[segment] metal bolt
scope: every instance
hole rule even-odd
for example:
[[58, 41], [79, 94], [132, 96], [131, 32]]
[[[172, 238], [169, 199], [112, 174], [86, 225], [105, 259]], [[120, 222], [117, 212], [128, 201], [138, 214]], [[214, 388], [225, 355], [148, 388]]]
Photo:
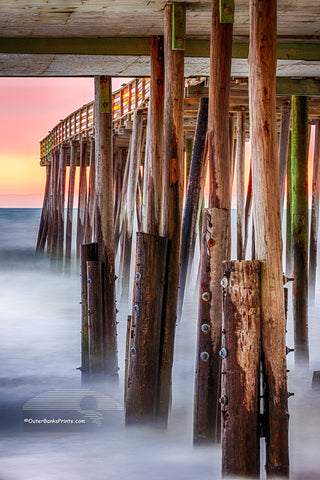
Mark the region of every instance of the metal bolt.
[[90, 308], [88, 308], [87, 313], [90, 315], [92, 313], [92, 309]]
[[210, 325], [208, 324], [202, 324], [201, 329], [202, 332], [204, 333], [208, 333], [210, 330]]
[[219, 402], [222, 406], [226, 406], [228, 403], [228, 399], [226, 395], [224, 395], [220, 397]]
[[135, 347], [131, 347], [130, 351], [132, 355], [133, 353], [133, 355], [136, 354], [136, 348]]
[[140, 272], [137, 272], [136, 275], [136, 280], [140, 280], [141, 279], [141, 275]]
[[212, 238], [211, 237], [208, 241], [208, 245], [209, 247], [213, 247], [215, 244], [215, 240]]
[[294, 348], [290, 348], [286, 346], [286, 355], [290, 354], [289, 353], [294, 351]]
[[228, 280], [227, 277], [223, 277], [220, 283], [223, 288], [227, 288], [228, 284]]
[[137, 304], [135, 304], [133, 308], [134, 310], [134, 312], [138, 313], [139, 311], [139, 305]]
[[232, 11], [231, 7], [225, 7], [224, 10], [225, 15], [231, 15]]
[[222, 348], [219, 352], [219, 355], [224, 359], [228, 356], [228, 352], [227, 348], [223, 347]]
[[210, 292], [204, 292], [202, 295], [202, 300], [207, 302], [211, 299], [211, 295]]
[[88, 284], [92, 284], [92, 279], [90, 278], [88, 278], [87, 281]]
[[293, 392], [287, 392], [288, 398], [295, 395]]
[[200, 356], [201, 360], [206, 362], [207, 361], [209, 360], [209, 353], [204, 351], [205, 352], [201, 352]]

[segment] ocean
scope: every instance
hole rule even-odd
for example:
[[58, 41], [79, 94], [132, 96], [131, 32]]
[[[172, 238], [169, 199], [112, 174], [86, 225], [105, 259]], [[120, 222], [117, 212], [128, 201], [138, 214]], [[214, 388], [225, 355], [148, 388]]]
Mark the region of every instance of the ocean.
[[[125, 478], [132, 480], [219, 480], [221, 465], [220, 449], [216, 447], [192, 448], [192, 424], [195, 353], [198, 291], [192, 284], [186, 298], [182, 320], [177, 328], [173, 377], [172, 407], [167, 432], [150, 428], [125, 428], [123, 404], [123, 373], [127, 316], [131, 310], [130, 301], [118, 304], [118, 323], [119, 389], [97, 384], [82, 385], [80, 367], [80, 280], [78, 267], [74, 262], [70, 272], [54, 267], [47, 256], [35, 255], [35, 248], [41, 209], [0, 209], [0, 343], [0, 480], [119, 480]], [[292, 352], [287, 358], [289, 391], [296, 394], [289, 399], [290, 415], [290, 457], [291, 479], [320, 479], [320, 390], [311, 389], [313, 372], [320, 370], [320, 289], [318, 285], [316, 303], [309, 310], [310, 363], [308, 368], [296, 368]], [[293, 347], [292, 312], [289, 308], [287, 345]], [[262, 458], [261, 465], [261, 479], [265, 477]]]

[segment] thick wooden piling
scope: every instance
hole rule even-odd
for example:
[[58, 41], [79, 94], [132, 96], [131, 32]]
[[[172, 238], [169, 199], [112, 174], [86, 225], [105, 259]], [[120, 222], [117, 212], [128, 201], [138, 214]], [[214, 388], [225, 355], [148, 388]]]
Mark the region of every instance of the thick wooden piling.
[[66, 258], [69, 259], [71, 258], [72, 238], [73, 210], [74, 200], [75, 176], [77, 160], [77, 146], [76, 142], [72, 140], [70, 143], [70, 165], [69, 174], [68, 197], [67, 209], [66, 230]]
[[51, 165], [46, 165], [46, 180], [45, 189], [42, 208], [41, 216], [38, 233], [36, 248], [36, 252], [44, 252], [46, 242], [47, 238], [49, 217], [49, 199], [50, 183], [51, 169]]
[[244, 215], [245, 217], [244, 238], [244, 252], [246, 252], [248, 242], [249, 230], [249, 221], [252, 208], [252, 172], [251, 159], [250, 162], [250, 166], [248, 183], [247, 190], [245, 207], [245, 211]]
[[[219, 353], [221, 345], [222, 303], [222, 288], [220, 283], [222, 276], [222, 259], [225, 254], [225, 247], [227, 240], [229, 217], [228, 209], [209, 208], [203, 210], [201, 250], [199, 304], [197, 336], [196, 372], [195, 387], [194, 427], [193, 438], [195, 444], [206, 444], [220, 441], [220, 409], [219, 405], [220, 387], [220, 360]], [[221, 302], [216, 300], [220, 298]]]
[[237, 259], [242, 261], [245, 257], [244, 240], [244, 210], [245, 188], [245, 116], [244, 112], [237, 112], [237, 158], [236, 162], [237, 168]]
[[87, 198], [87, 142], [81, 139], [80, 144], [80, 164], [79, 187], [78, 209], [77, 230], [77, 256], [79, 257], [80, 250], [80, 246], [84, 239], [84, 230], [86, 214]]
[[58, 212], [58, 182], [59, 160], [59, 155], [58, 150], [54, 150], [52, 158], [52, 190], [51, 205], [52, 213], [51, 211], [52, 219], [52, 224], [50, 244], [50, 249], [51, 259], [54, 261], [56, 258], [58, 246], [58, 234], [59, 226], [58, 219], [59, 221]]
[[251, 136], [253, 193], [254, 197], [254, 219], [256, 258], [263, 262], [261, 280], [261, 320], [262, 342], [266, 387], [266, 395], [265, 402], [268, 410], [266, 445], [266, 469], [268, 476], [288, 476], [289, 470], [288, 435], [288, 403], [285, 336], [286, 324], [284, 308], [282, 258], [282, 243], [280, 209], [279, 167], [277, 145], [276, 118], [276, 75], [277, 53], [277, 0], [250, 0], [250, 24], [249, 77], [250, 130]]
[[293, 275], [294, 279], [293, 288], [293, 310], [295, 345], [295, 360], [298, 362], [308, 362], [309, 353], [308, 350], [308, 227], [309, 229], [308, 220], [308, 98], [292, 96], [292, 195], [293, 217]]
[[150, 57], [151, 67], [150, 90], [148, 128], [147, 160], [146, 169], [146, 178], [147, 184], [144, 192], [145, 204], [145, 217], [143, 221], [143, 225], [144, 231], [158, 236], [160, 232], [162, 209], [163, 175], [163, 126], [164, 104], [164, 45], [162, 36], [151, 36]]
[[280, 192], [280, 215], [282, 220], [282, 216], [284, 205], [285, 182], [287, 169], [288, 150], [289, 146], [291, 111], [291, 105], [285, 105], [281, 107], [281, 124], [280, 128], [279, 149], [279, 170]]
[[167, 261], [166, 283], [164, 297], [164, 308], [162, 328], [162, 339], [160, 351], [159, 392], [159, 405], [158, 414], [166, 425], [171, 395], [171, 382], [177, 309], [181, 231], [182, 210], [183, 156], [183, 124], [184, 94], [184, 50], [172, 50], [172, 38], [175, 34], [175, 26], [183, 47], [184, 41], [185, 23], [183, 19], [186, 7], [182, 4], [175, 4], [182, 15], [177, 14], [173, 17], [173, 5], [167, 4], [164, 11], [164, 41], [165, 75], [164, 124], [164, 156], [163, 171], [164, 177], [162, 229], [162, 236], [169, 238]]
[[96, 187], [97, 197], [96, 220], [96, 233], [98, 245], [99, 260], [102, 264], [103, 317], [103, 335], [104, 373], [117, 381], [118, 375], [116, 314], [114, 248], [114, 204], [113, 181], [113, 150], [112, 127], [112, 110], [111, 77], [95, 77], [95, 140], [96, 162]]
[[87, 378], [89, 373], [89, 351], [88, 328], [88, 306], [87, 273], [87, 261], [97, 261], [98, 257], [98, 243], [92, 243], [90, 244], [82, 244], [80, 248], [80, 264], [81, 286], [81, 367], [82, 379], [84, 382]]
[[223, 301], [222, 344], [220, 354], [222, 358], [221, 379], [222, 438], [222, 476], [238, 475], [257, 478], [260, 472], [260, 425], [259, 421], [260, 403], [260, 281], [260, 261], [230, 261], [223, 263], [223, 277], [222, 281], [224, 289]]
[[132, 321], [135, 325], [135, 332], [134, 339], [130, 343], [130, 357], [126, 399], [126, 425], [130, 424], [154, 422], [156, 417], [158, 398], [158, 382], [160, 339], [163, 298], [163, 292], [166, 264], [165, 260], [167, 251], [167, 239], [161, 237], [143, 233], [137, 233], [136, 260], [133, 299]]
[[314, 147], [313, 170], [312, 197], [311, 219], [310, 234], [309, 261], [309, 298], [311, 302], [315, 302], [316, 281], [317, 259], [318, 234], [319, 224], [319, 208], [320, 174], [320, 120], [316, 120], [315, 127], [315, 140]]
[[[208, 415], [208, 424], [213, 428], [212, 432], [206, 431], [207, 441], [220, 442], [220, 422], [216, 421], [218, 409], [217, 399], [220, 385], [220, 362], [217, 354], [220, 348], [222, 316], [222, 302], [221, 275], [222, 261], [229, 259], [231, 246], [231, 218], [230, 214], [231, 206], [231, 166], [229, 120], [229, 103], [232, 48], [232, 37], [233, 27], [232, 23], [219, 23], [219, 0], [212, 0], [210, 55], [209, 102], [208, 131], [209, 196], [209, 207], [213, 208], [209, 226], [213, 242], [210, 254], [210, 272], [208, 285], [209, 289], [210, 305], [211, 338], [213, 346], [213, 359], [214, 365], [211, 378], [204, 380], [211, 383], [207, 388], [212, 392], [211, 413], [205, 408], [203, 413]], [[205, 393], [205, 385], [200, 383], [197, 395], [199, 400]], [[206, 262], [202, 257], [207, 254], [207, 245], [202, 245], [201, 258], [201, 263]], [[199, 312], [199, 319], [202, 314], [201, 310], [202, 306], [200, 299]], [[207, 281], [200, 278], [200, 285]], [[206, 425], [206, 420], [202, 419], [203, 424]], [[209, 416], [214, 419], [209, 422]], [[214, 240], [216, 235], [219, 241]], [[207, 323], [209, 318], [203, 320]], [[197, 351], [198, 356], [202, 353]], [[223, 238], [223, 242], [219, 240]]]
[[102, 275], [101, 262], [97, 261], [87, 261], [87, 283], [88, 323], [88, 350], [89, 364], [90, 380], [97, 378], [103, 373], [103, 341], [102, 308]]
[[193, 238], [193, 233], [196, 227], [196, 222], [198, 215], [201, 190], [204, 155], [206, 140], [208, 117], [208, 98], [201, 98], [199, 102], [199, 107], [195, 134], [192, 152], [192, 157], [188, 182], [187, 192], [182, 223], [182, 234], [180, 260], [179, 291], [178, 304], [178, 317], [181, 318], [189, 261], [190, 246]]

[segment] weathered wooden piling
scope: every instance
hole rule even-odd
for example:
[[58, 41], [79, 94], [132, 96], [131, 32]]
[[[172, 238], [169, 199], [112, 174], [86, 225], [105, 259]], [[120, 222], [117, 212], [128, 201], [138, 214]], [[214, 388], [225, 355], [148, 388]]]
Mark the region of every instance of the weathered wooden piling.
[[178, 317], [181, 318], [185, 289], [188, 270], [190, 246], [193, 238], [193, 233], [196, 227], [196, 221], [198, 217], [199, 206], [202, 182], [202, 175], [207, 132], [208, 114], [208, 98], [201, 98], [199, 102], [199, 106], [197, 122], [193, 145], [189, 177], [182, 223], [182, 234], [180, 260], [179, 291], [178, 302]]
[[95, 143], [93, 137], [90, 142], [90, 162], [89, 179], [88, 198], [86, 212], [86, 216], [84, 232], [84, 239], [85, 243], [91, 242], [94, 234], [94, 223], [96, 203], [95, 175]]
[[236, 162], [237, 168], [237, 259], [242, 261], [245, 257], [244, 232], [244, 216], [245, 186], [245, 112], [237, 112], [237, 158]]
[[124, 222], [122, 228], [122, 266], [121, 297], [125, 300], [129, 298], [130, 272], [132, 245], [133, 236], [134, 216], [139, 173], [139, 169], [141, 161], [141, 153], [143, 129], [142, 126], [143, 120], [143, 116], [136, 111], [133, 118], [133, 122], [129, 162], [128, 179], [128, 185], [126, 195], [126, 212]]
[[[205, 433], [208, 441], [220, 441], [220, 423], [215, 420], [218, 416], [218, 402], [220, 379], [220, 361], [218, 355], [220, 349], [222, 316], [222, 288], [220, 284], [222, 269], [222, 262], [229, 259], [231, 243], [231, 221], [230, 217], [231, 203], [231, 163], [229, 133], [229, 103], [232, 48], [232, 37], [233, 27], [232, 23], [219, 23], [219, 0], [212, 0], [212, 8], [210, 53], [209, 106], [208, 127], [208, 153], [209, 175], [209, 207], [213, 208], [209, 226], [213, 242], [210, 254], [210, 268], [209, 277], [200, 278], [200, 285], [208, 281], [210, 304], [210, 320], [214, 367], [211, 378], [204, 379], [203, 386], [210, 381], [209, 391], [214, 392], [210, 403], [212, 411], [204, 410], [203, 414], [212, 416], [212, 421], [209, 422], [213, 430]], [[208, 254], [206, 245], [202, 243], [201, 258], [201, 264], [206, 261], [202, 257]], [[203, 394], [200, 382], [197, 395], [200, 400]], [[199, 318], [202, 314], [200, 299], [199, 312]], [[220, 239], [217, 243], [215, 239], [216, 235]], [[202, 353], [197, 349], [197, 357]], [[201, 420], [205, 425], [206, 419]], [[209, 321], [206, 317], [205, 324]]]
[[228, 209], [209, 208], [203, 210], [201, 249], [198, 323], [197, 330], [197, 345], [195, 391], [194, 424], [194, 430], [193, 434], [194, 444], [206, 444], [220, 441], [220, 409], [219, 405], [220, 389], [220, 367], [221, 363], [219, 355], [221, 344], [222, 307], [222, 288], [220, 283], [222, 276], [222, 259], [225, 254], [225, 247], [227, 240], [229, 217]]
[[308, 231], [309, 227], [308, 220], [308, 98], [292, 96], [292, 195], [293, 217], [293, 275], [294, 279], [293, 288], [293, 310], [294, 326], [295, 348], [295, 360], [298, 362], [308, 362], [309, 353], [308, 348]]
[[36, 248], [36, 252], [44, 252], [46, 240], [47, 240], [49, 216], [49, 197], [50, 183], [51, 169], [51, 165], [47, 165], [46, 170], [46, 178], [45, 191], [44, 195], [41, 215], [38, 233]]
[[66, 230], [66, 258], [69, 259], [71, 258], [72, 241], [72, 234], [73, 214], [74, 196], [75, 180], [75, 176], [77, 160], [77, 145], [75, 141], [71, 140], [70, 145], [70, 165], [69, 174], [68, 197], [67, 209]]
[[182, 210], [183, 156], [183, 119], [184, 97], [184, 51], [180, 48], [184, 48], [185, 22], [185, 4], [166, 4], [164, 12], [164, 41], [165, 75], [164, 124], [164, 152], [163, 173], [164, 177], [162, 229], [162, 235], [169, 239], [168, 247], [166, 281], [164, 297], [164, 307], [161, 338], [159, 380], [159, 405], [158, 414], [166, 425], [169, 408], [171, 393], [171, 382], [174, 346], [175, 329], [177, 314], [181, 230]]
[[289, 470], [288, 435], [288, 403], [285, 336], [286, 324], [284, 308], [282, 268], [282, 243], [280, 209], [279, 167], [277, 147], [276, 116], [276, 75], [277, 53], [277, 0], [250, 0], [250, 23], [249, 76], [250, 129], [251, 137], [254, 224], [256, 244], [256, 258], [262, 262], [261, 287], [261, 321], [262, 343], [266, 388], [265, 404], [268, 412], [266, 444], [266, 470], [268, 476], [288, 476]]
[[163, 293], [166, 265], [165, 261], [167, 250], [167, 238], [141, 233], [137, 233], [136, 258], [133, 299], [132, 321], [135, 325], [135, 333], [133, 341], [130, 341], [130, 356], [129, 369], [126, 390], [126, 425], [130, 424], [154, 422], [156, 418], [158, 399], [158, 384], [159, 362], [160, 339], [163, 299]]
[[66, 147], [62, 144], [59, 151], [59, 161], [57, 193], [58, 213], [58, 258], [63, 259], [64, 243], [64, 224], [65, 226], [64, 217], [65, 195], [66, 171]]
[[252, 208], [252, 163], [250, 158], [250, 166], [248, 183], [247, 190], [245, 206], [245, 211], [244, 215], [245, 219], [244, 236], [244, 251], [246, 252], [248, 242], [249, 230], [249, 221]]
[[103, 374], [103, 336], [102, 313], [102, 275], [101, 262], [97, 261], [86, 261], [87, 271], [87, 300], [88, 308], [87, 312], [88, 324], [88, 350], [89, 364], [90, 380], [97, 378]]
[[91, 243], [89, 244], [82, 244], [80, 248], [80, 264], [81, 286], [81, 366], [82, 380], [85, 381], [89, 374], [89, 350], [88, 327], [88, 301], [87, 278], [87, 261], [97, 261], [98, 257], [98, 243]]
[[80, 246], [84, 239], [84, 230], [86, 214], [87, 200], [87, 142], [81, 138], [80, 143], [80, 163], [79, 186], [78, 208], [77, 231], [77, 257], [79, 257], [80, 250]]
[[222, 283], [224, 288], [223, 303], [222, 340], [220, 355], [222, 359], [221, 378], [221, 396], [220, 400], [222, 412], [222, 476], [238, 475], [257, 478], [260, 472], [260, 384], [260, 261], [230, 261], [223, 263], [223, 274]]
[[317, 259], [318, 234], [319, 224], [319, 204], [320, 182], [320, 120], [316, 120], [315, 127], [315, 140], [314, 147], [313, 170], [312, 195], [311, 220], [310, 231], [309, 261], [309, 299], [312, 303], [315, 301], [316, 281]]
[[103, 339], [104, 371], [107, 376], [116, 380], [118, 375], [116, 314], [114, 248], [114, 204], [113, 181], [113, 150], [112, 127], [112, 110], [111, 77], [101, 76], [103, 77], [95, 77], [95, 140], [96, 162], [96, 187], [97, 197], [96, 220], [96, 232], [99, 260], [102, 264], [103, 319]]
[[288, 152], [290, 132], [291, 109], [291, 105], [285, 105], [281, 107], [281, 124], [280, 128], [279, 149], [279, 170], [280, 192], [280, 215], [282, 220], [282, 216], [284, 205], [285, 181], [286, 177], [287, 167]]
[[162, 211], [163, 175], [163, 126], [164, 104], [164, 41], [162, 36], [151, 36], [150, 55], [151, 68], [149, 105], [147, 154], [146, 157], [147, 161], [145, 165], [146, 187], [143, 193], [144, 197], [144, 201], [143, 230], [149, 234], [159, 235], [160, 231]]
[[58, 244], [58, 177], [59, 163], [58, 150], [54, 150], [52, 157], [52, 177], [51, 200], [51, 225], [49, 250], [53, 261], [56, 259]]
[[287, 190], [286, 213], [286, 272], [288, 276], [293, 276], [293, 257], [292, 242], [293, 244], [292, 235], [293, 220], [292, 213], [292, 171], [291, 164], [292, 166], [291, 151], [291, 134], [290, 132], [288, 152], [287, 167]]

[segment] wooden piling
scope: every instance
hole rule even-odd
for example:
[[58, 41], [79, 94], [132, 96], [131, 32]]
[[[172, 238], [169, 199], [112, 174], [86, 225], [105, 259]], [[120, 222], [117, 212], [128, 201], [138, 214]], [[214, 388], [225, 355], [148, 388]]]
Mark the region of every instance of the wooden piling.
[[253, 190], [254, 200], [254, 219], [256, 258], [263, 262], [261, 278], [261, 320], [262, 342], [266, 387], [266, 395], [265, 402], [268, 410], [266, 448], [266, 470], [268, 476], [288, 476], [289, 468], [288, 437], [288, 404], [285, 331], [286, 327], [283, 292], [282, 245], [280, 210], [279, 168], [277, 145], [276, 118], [276, 75], [277, 53], [277, 0], [260, 1], [250, 0], [250, 43], [248, 63], [249, 67], [249, 92]]
[[82, 380], [85, 381], [89, 373], [89, 351], [88, 328], [88, 301], [87, 278], [87, 261], [97, 261], [98, 257], [98, 243], [92, 243], [90, 244], [82, 244], [80, 248], [80, 264], [81, 286], [81, 366]]
[[260, 261], [231, 261], [223, 263], [223, 277], [222, 282], [224, 287], [223, 300], [222, 347], [219, 354], [222, 358], [221, 379], [221, 396], [220, 400], [222, 413], [222, 476], [238, 475], [257, 478], [260, 472], [260, 425], [259, 421], [260, 403], [260, 281]]
[[162, 207], [163, 177], [163, 126], [164, 104], [164, 48], [162, 36], [151, 36], [150, 57], [151, 67], [150, 90], [149, 106], [148, 129], [148, 143], [146, 173], [147, 188], [144, 192], [145, 204], [145, 208], [144, 231], [159, 236], [161, 223]]
[[250, 161], [250, 166], [248, 183], [247, 190], [245, 208], [245, 212], [244, 216], [245, 216], [244, 238], [244, 252], [246, 252], [248, 242], [249, 230], [249, 221], [252, 208], [252, 169], [251, 158]]
[[196, 227], [196, 222], [198, 215], [201, 187], [202, 173], [206, 140], [208, 117], [208, 98], [201, 98], [199, 102], [199, 107], [195, 134], [192, 152], [192, 157], [189, 176], [187, 192], [182, 223], [182, 234], [180, 260], [179, 291], [178, 302], [178, 317], [181, 318], [189, 261], [190, 245], [193, 237], [193, 233]]
[[[181, 232], [182, 209], [183, 155], [183, 135], [184, 83], [184, 50], [172, 50], [172, 36], [174, 32], [173, 25], [178, 26], [180, 16], [173, 17], [173, 4], [166, 4], [164, 12], [164, 41], [165, 75], [164, 124], [164, 152], [163, 173], [164, 177], [162, 229], [162, 236], [169, 238], [167, 261], [166, 283], [164, 297], [164, 309], [162, 327], [162, 341], [160, 349], [159, 396], [159, 407], [158, 414], [166, 426], [171, 395], [171, 382], [174, 346], [175, 329], [177, 313]], [[180, 8], [185, 9], [184, 4], [178, 4]]]
[[58, 150], [54, 150], [52, 158], [52, 206], [51, 204], [52, 212], [52, 226], [51, 235], [50, 250], [51, 258], [54, 262], [56, 260], [58, 245], [58, 232], [59, 228], [58, 227], [59, 223], [58, 210], [58, 181], [59, 161], [59, 157]]
[[66, 146], [62, 145], [59, 152], [59, 159], [58, 182], [58, 190], [57, 194], [58, 206], [58, 258], [63, 259], [64, 243], [64, 217], [65, 195], [66, 171]]
[[138, 185], [139, 169], [141, 161], [141, 152], [143, 128], [142, 129], [143, 116], [136, 111], [134, 115], [131, 142], [128, 176], [128, 186], [126, 194], [126, 214], [122, 232], [122, 263], [121, 286], [121, 295], [122, 299], [127, 300], [129, 296], [130, 274], [133, 230], [137, 187]]
[[116, 316], [114, 249], [114, 204], [113, 181], [113, 149], [112, 126], [112, 110], [111, 77], [97, 77], [95, 79], [95, 140], [96, 162], [96, 187], [97, 197], [96, 220], [96, 233], [98, 245], [99, 260], [102, 264], [103, 317], [103, 341], [104, 363], [104, 373], [116, 381], [118, 377]]
[[80, 141], [80, 164], [79, 187], [78, 209], [77, 230], [77, 257], [79, 257], [80, 250], [80, 246], [84, 239], [84, 230], [86, 214], [87, 196], [87, 142], [82, 139]]
[[[212, 0], [210, 55], [209, 102], [208, 131], [209, 196], [209, 207], [213, 208], [209, 226], [213, 243], [210, 258], [209, 286], [211, 334], [214, 366], [211, 377], [204, 382], [209, 382], [208, 387], [203, 383], [196, 384], [198, 401], [206, 394], [207, 387], [213, 398], [211, 404], [212, 413], [205, 406], [202, 415], [208, 415], [207, 420], [202, 418], [207, 441], [220, 442], [220, 422], [216, 421], [218, 408], [217, 401], [220, 384], [220, 363], [216, 356], [219, 350], [221, 339], [222, 309], [222, 292], [220, 284], [222, 269], [222, 261], [229, 259], [231, 246], [231, 167], [229, 117], [229, 106], [233, 23], [219, 23], [219, 0]], [[202, 244], [201, 257], [201, 264], [207, 263], [203, 256], [208, 255], [206, 244]], [[199, 319], [202, 315], [200, 299], [199, 312]], [[207, 282], [206, 278], [200, 280], [200, 285]], [[195, 428], [196, 435], [200, 436]], [[207, 429], [212, 428], [212, 433]], [[209, 427], [205, 427], [206, 421]], [[219, 239], [217, 243], [215, 236]]]
[[89, 178], [88, 199], [86, 212], [86, 216], [84, 232], [84, 239], [85, 243], [91, 243], [94, 232], [94, 222], [96, 203], [95, 175], [95, 144], [94, 139], [91, 139], [90, 144], [90, 165]]
[[68, 197], [67, 211], [66, 230], [66, 258], [69, 259], [71, 258], [72, 238], [73, 210], [74, 200], [75, 177], [77, 158], [77, 146], [73, 139], [70, 143], [70, 165], [69, 174]]
[[290, 131], [291, 109], [291, 105], [285, 105], [281, 107], [281, 124], [280, 128], [279, 149], [279, 169], [280, 191], [280, 215], [282, 220], [282, 218], [284, 203], [285, 183], [287, 168], [288, 151], [289, 143]]
[[289, 277], [293, 275], [293, 265], [292, 234], [293, 221], [292, 212], [292, 171], [291, 164], [292, 166], [291, 153], [291, 135], [290, 133], [289, 142], [288, 154], [287, 165], [287, 185], [286, 218], [286, 273]]
[[103, 339], [102, 316], [102, 275], [101, 262], [97, 261], [87, 261], [87, 292], [88, 314], [88, 348], [90, 380], [97, 378], [103, 373]]
[[132, 316], [128, 315], [127, 320], [126, 341], [125, 358], [124, 385], [124, 404], [126, 404], [127, 391], [128, 387], [128, 378], [129, 368], [130, 350], [131, 340], [132, 320]]
[[46, 165], [46, 180], [45, 189], [42, 208], [41, 217], [39, 227], [36, 247], [36, 251], [43, 253], [44, 251], [45, 245], [47, 238], [48, 229], [49, 205], [49, 197], [50, 183], [51, 169], [51, 165]]
[[167, 251], [167, 239], [161, 237], [143, 233], [137, 233], [136, 260], [133, 299], [132, 321], [135, 325], [135, 332], [134, 341], [130, 342], [130, 358], [126, 399], [126, 425], [155, 421], [158, 401], [158, 391], [159, 355], [164, 283], [166, 264], [165, 260]]
[[314, 147], [313, 170], [312, 197], [311, 219], [310, 234], [309, 261], [309, 298], [311, 302], [315, 302], [316, 281], [317, 259], [318, 234], [319, 224], [319, 201], [320, 179], [320, 120], [316, 120], [315, 127], [315, 140]]
[[308, 221], [308, 98], [292, 96], [292, 195], [293, 217], [293, 275], [294, 279], [293, 288], [293, 310], [295, 345], [295, 360], [298, 362], [308, 362], [309, 353], [308, 348], [308, 230], [309, 226]]
[[244, 112], [237, 112], [237, 158], [236, 162], [237, 166], [237, 259], [242, 261], [245, 257], [244, 240], [244, 210], [245, 188], [245, 116]]
[[[220, 389], [220, 367], [221, 363], [219, 353], [221, 346], [222, 306], [222, 288], [220, 283], [222, 276], [222, 259], [225, 254], [226, 237], [228, 233], [229, 213], [227, 209], [210, 208], [203, 211], [200, 271], [199, 304], [197, 335], [196, 373], [195, 386], [194, 427], [193, 437], [195, 444], [206, 444], [220, 441], [220, 409], [219, 405]], [[221, 302], [216, 300], [220, 298]]]

